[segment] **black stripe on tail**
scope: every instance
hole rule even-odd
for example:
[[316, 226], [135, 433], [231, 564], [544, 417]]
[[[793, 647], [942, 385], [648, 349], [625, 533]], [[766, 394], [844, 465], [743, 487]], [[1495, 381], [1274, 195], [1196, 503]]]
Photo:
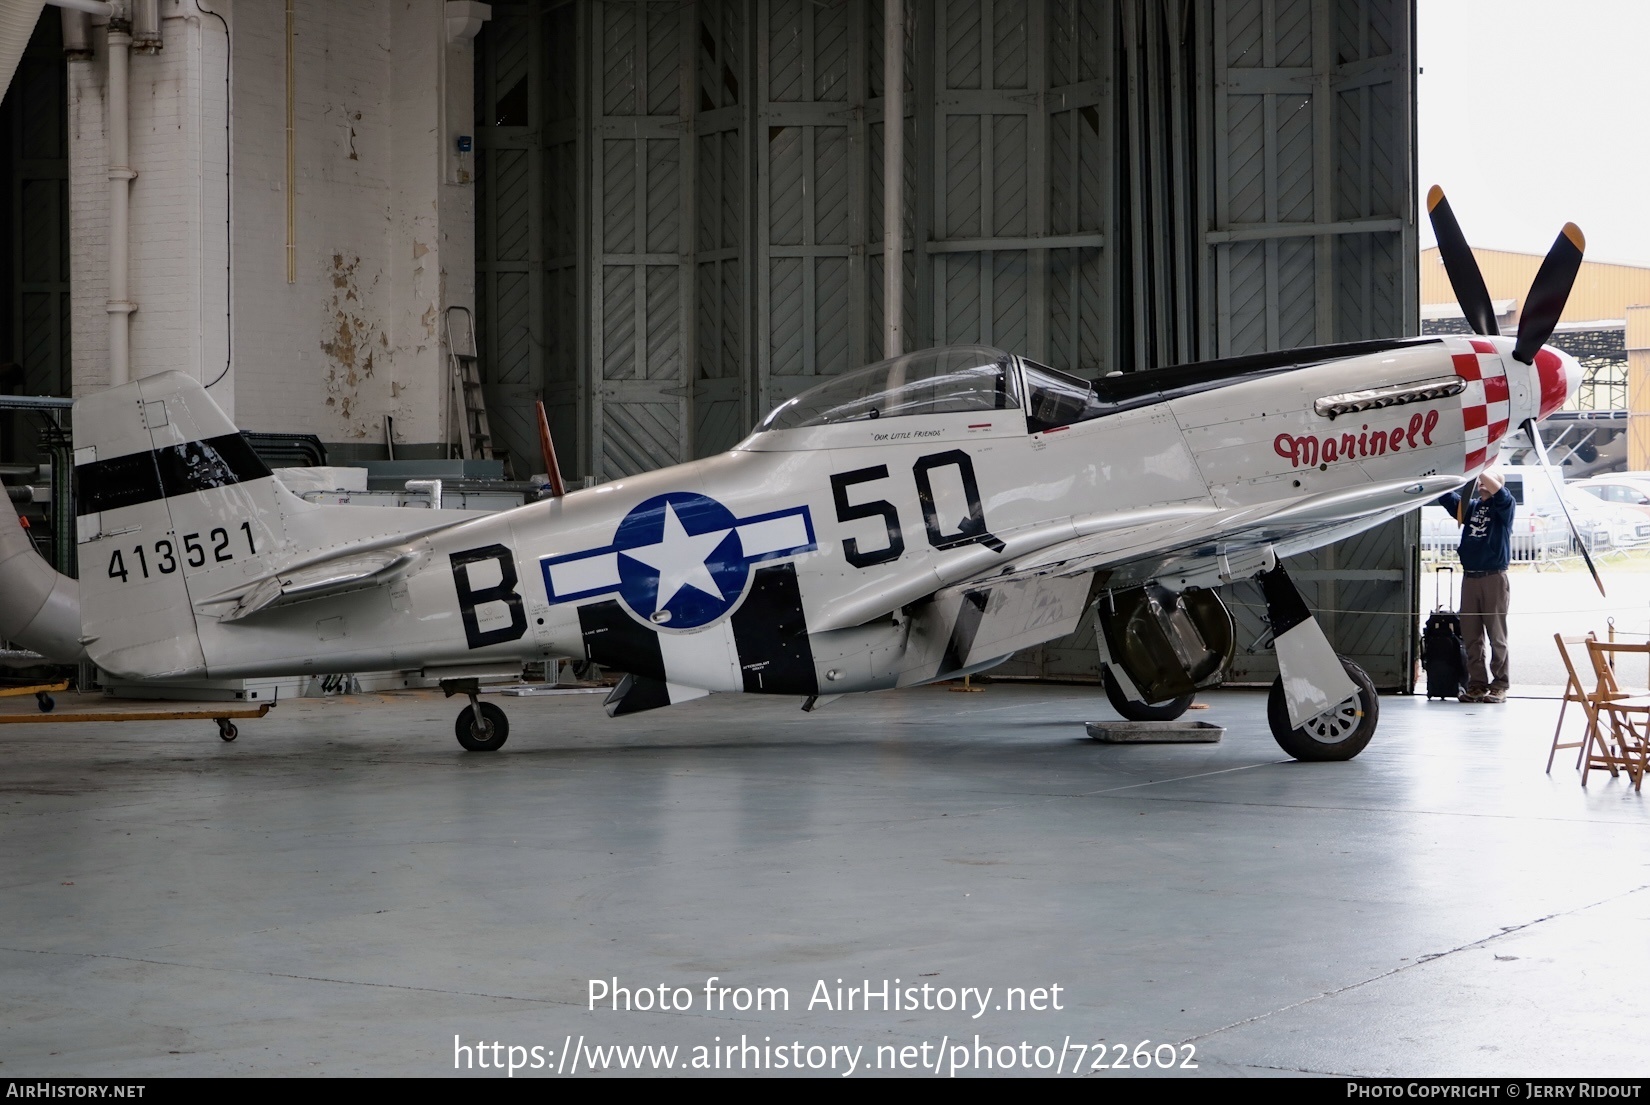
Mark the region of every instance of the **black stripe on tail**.
[[75, 473], [76, 514], [84, 515], [151, 502], [191, 492], [238, 484], [271, 476], [271, 471], [241, 434], [235, 433], [76, 466]]

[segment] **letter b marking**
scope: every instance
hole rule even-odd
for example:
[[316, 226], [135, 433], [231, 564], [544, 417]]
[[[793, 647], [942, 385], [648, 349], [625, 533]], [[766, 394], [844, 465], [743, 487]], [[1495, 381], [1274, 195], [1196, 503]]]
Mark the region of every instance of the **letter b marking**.
[[[511, 551], [501, 543], [449, 555], [468, 647], [474, 649], [518, 639], [525, 633], [527, 621], [521, 598], [516, 590], [518, 578]], [[498, 563], [501, 579], [496, 585], [474, 589], [470, 583], [468, 565], [492, 559]], [[510, 621], [507, 626], [485, 630], [480, 628], [476, 607], [500, 602], [508, 608]]]

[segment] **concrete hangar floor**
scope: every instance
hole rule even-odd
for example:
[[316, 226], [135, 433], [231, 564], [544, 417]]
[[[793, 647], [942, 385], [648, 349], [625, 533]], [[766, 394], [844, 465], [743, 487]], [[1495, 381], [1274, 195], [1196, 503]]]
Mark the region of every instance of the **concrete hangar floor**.
[[[498, 754], [464, 754], [451, 738], [454, 704], [427, 692], [288, 702], [223, 744], [209, 722], [8, 728], [0, 745], [0, 1073], [10, 1076], [282, 1073], [498, 1076], [518, 1046], [519, 1076], [620, 1067], [611, 1045], [675, 1045], [635, 1061], [848, 1073], [917, 1067], [963, 1072], [1080, 1065], [1089, 1075], [1158, 1074], [1639, 1075], [1649, 1072], [1650, 795], [1596, 774], [1584, 792], [1564, 752], [1550, 777], [1542, 772], [1557, 703], [1516, 700], [1498, 708], [1387, 697], [1378, 738], [1349, 764], [1288, 762], [1267, 735], [1259, 693], [1217, 692], [1201, 717], [1230, 727], [1219, 746], [1103, 746], [1084, 739], [1083, 720], [1111, 716], [1094, 690], [996, 685], [977, 695], [932, 688], [842, 700], [808, 716], [793, 701], [721, 696], [617, 721], [602, 716], [599, 695], [510, 700], [511, 743]], [[633, 1008], [616, 1010], [592, 979], [624, 989]]]

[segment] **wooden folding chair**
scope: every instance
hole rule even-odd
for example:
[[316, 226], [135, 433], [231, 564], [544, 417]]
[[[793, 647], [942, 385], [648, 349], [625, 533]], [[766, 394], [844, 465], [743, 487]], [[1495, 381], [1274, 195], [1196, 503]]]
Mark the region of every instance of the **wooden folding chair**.
[[1586, 784], [1588, 772], [1595, 766], [1608, 768], [1614, 776], [1617, 767], [1626, 770], [1635, 790], [1640, 791], [1644, 775], [1650, 767], [1650, 695], [1628, 695], [1617, 683], [1611, 661], [1615, 654], [1623, 653], [1650, 656], [1650, 643], [1632, 644], [1591, 640], [1585, 643], [1598, 682], [1590, 701], [1595, 721], [1593, 745], [1584, 758], [1582, 784]]
[[[1596, 731], [1597, 719], [1588, 692], [1577, 671], [1567, 646], [1583, 646], [1589, 641], [1596, 639], [1596, 635], [1591, 632], [1583, 635], [1566, 636], [1555, 633], [1554, 639], [1568, 676], [1546, 770], [1549, 774], [1558, 749], [1579, 748], [1576, 766], [1578, 770]], [[1560, 738], [1567, 709], [1573, 703], [1579, 706], [1586, 720], [1585, 728], [1579, 740], [1571, 742], [1561, 742]]]

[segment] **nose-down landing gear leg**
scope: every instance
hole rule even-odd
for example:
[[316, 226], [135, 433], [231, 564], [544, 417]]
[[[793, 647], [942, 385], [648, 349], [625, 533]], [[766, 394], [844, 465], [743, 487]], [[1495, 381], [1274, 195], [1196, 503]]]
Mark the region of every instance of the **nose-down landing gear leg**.
[[455, 734], [459, 743], [468, 751], [496, 751], [505, 744], [509, 730], [508, 720], [503, 710], [494, 703], [479, 701], [479, 679], [462, 679], [443, 680], [440, 685], [448, 698], [460, 693], [469, 697], [470, 705], [461, 711], [455, 722]]
[[1336, 653], [1281, 564], [1257, 577], [1265, 595], [1280, 672], [1268, 697], [1268, 722], [1276, 741], [1290, 756], [1303, 761], [1347, 760], [1361, 752], [1373, 735], [1378, 721], [1378, 700], [1372, 681], [1361, 668]]

